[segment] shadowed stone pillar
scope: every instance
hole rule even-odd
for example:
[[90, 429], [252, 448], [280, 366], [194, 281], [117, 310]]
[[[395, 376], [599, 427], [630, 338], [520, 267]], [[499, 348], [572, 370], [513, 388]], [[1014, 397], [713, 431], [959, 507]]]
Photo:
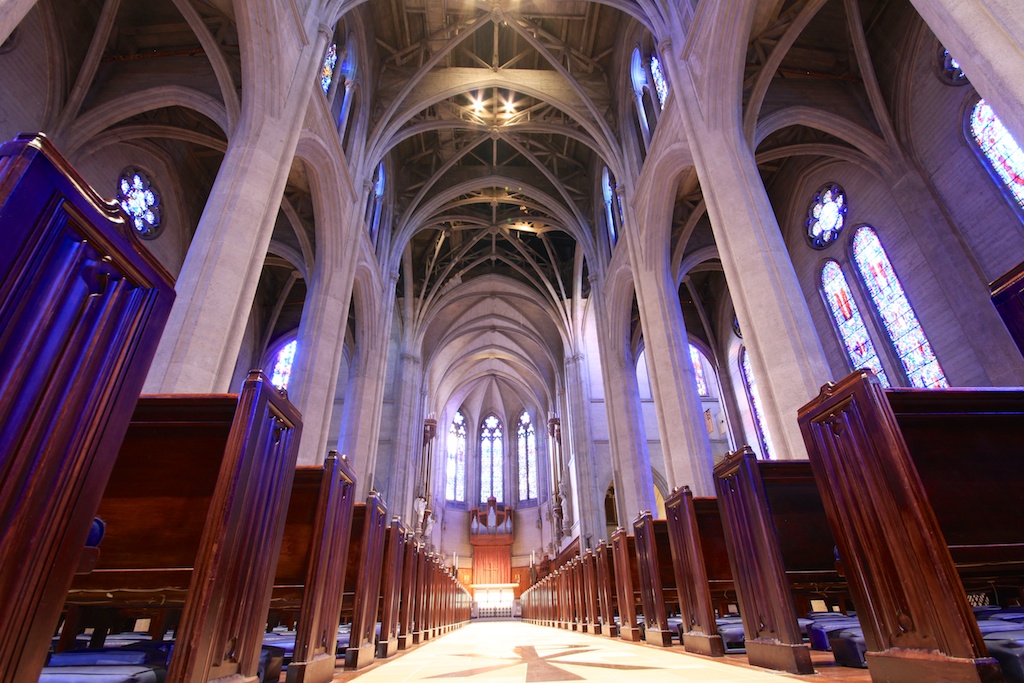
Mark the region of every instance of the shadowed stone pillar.
[[18, 25], [35, 5], [37, 0], [4, 0], [0, 5], [0, 44], [7, 40]]

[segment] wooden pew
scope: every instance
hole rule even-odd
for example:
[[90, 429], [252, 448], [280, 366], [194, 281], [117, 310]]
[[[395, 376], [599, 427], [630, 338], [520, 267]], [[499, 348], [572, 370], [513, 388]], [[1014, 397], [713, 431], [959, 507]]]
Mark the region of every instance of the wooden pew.
[[593, 551], [587, 549], [581, 560], [583, 579], [583, 607], [585, 615], [584, 631], [600, 635], [601, 627], [598, 617], [597, 597], [598, 593], [597, 570], [596, 561]]
[[678, 602], [675, 572], [672, 563], [668, 526], [666, 520], [655, 520], [648, 510], [638, 516], [633, 525], [641, 603], [645, 620], [645, 640], [649, 643], [664, 647], [672, 646], [672, 630], [668, 623], [669, 611], [674, 612]]
[[991, 298], [993, 304], [1011, 335], [1021, 353], [1024, 354], [1024, 261], [1023, 261], [990, 284]]
[[387, 526], [387, 509], [377, 492], [371, 492], [364, 503], [357, 503], [354, 509], [347, 567], [345, 573], [345, 584], [342, 617], [349, 616], [351, 620], [350, 645], [346, 652], [346, 667], [358, 669], [365, 667], [372, 662], [375, 652], [375, 636], [382, 571], [385, 530]]
[[[809, 612], [811, 596], [846, 591], [846, 582], [836, 569], [833, 537], [809, 463], [805, 461], [759, 461], [749, 447], [729, 455], [715, 467], [716, 489], [728, 546], [729, 557], [744, 628], [748, 660], [755, 665], [797, 673], [813, 673], [809, 647], [803, 643], [797, 620], [797, 611]], [[799, 603], [794, 602], [794, 590], [800, 599]]]
[[76, 578], [67, 597], [68, 605], [139, 606], [181, 606], [182, 612], [166, 680], [173, 683], [230, 677], [254, 683], [291, 489], [301, 423], [298, 413], [260, 371], [249, 374], [239, 395], [187, 396], [144, 396], [140, 398], [98, 510], [108, 526], [96, 570]]
[[1024, 469], [1021, 464], [1024, 429], [1024, 392], [1018, 389], [885, 390], [869, 371], [857, 371], [836, 384], [826, 385], [819, 396], [799, 410], [799, 421], [861, 621], [868, 652], [867, 661], [873, 678], [897, 681], [943, 680], [958, 681], [1001, 680], [997, 662], [989, 658], [965, 594], [965, 586], [1007, 586], [1018, 595], [1024, 570]]
[[380, 617], [381, 629], [377, 651], [378, 658], [388, 658], [398, 651], [398, 635], [400, 600], [402, 596], [403, 564], [406, 546], [410, 533], [396, 517], [385, 530], [384, 555], [382, 565], [383, 574], [381, 583], [380, 602]]
[[732, 577], [729, 564], [727, 547], [716, 498], [695, 499], [689, 488], [685, 486], [674, 491], [665, 501], [669, 542], [675, 580], [683, 623], [682, 644], [687, 651], [710, 656], [724, 656], [725, 648], [717, 627], [712, 592], [719, 593], [732, 590]]
[[598, 543], [595, 553], [595, 558], [599, 616], [601, 627], [600, 635], [615, 638], [620, 634], [614, 618], [618, 615], [617, 597], [617, 589], [612, 548], [603, 540]]
[[355, 493], [355, 475], [345, 457], [331, 451], [322, 467], [309, 466], [297, 468], [290, 498], [280, 556], [278, 560], [271, 605], [275, 608], [298, 609], [299, 616], [292, 659], [287, 670], [287, 683], [327, 683], [334, 676], [344, 574], [339, 569], [346, 567]]
[[628, 534], [624, 528], [620, 527], [612, 535], [612, 547], [619, 622], [619, 637], [627, 641], [638, 642], [641, 636], [641, 631], [638, 624], [636, 607], [640, 602], [639, 577], [634, 536]]
[[418, 627], [416, 620], [417, 616], [417, 601], [421, 599], [417, 591], [417, 579], [420, 569], [420, 556], [423, 552], [421, 543], [412, 536], [406, 540], [403, 565], [400, 608], [399, 617], [398, 650], [408, 649], [414, 642]]
[[0, 600], [6, 615], [0, 622], [0, 669], [17, 682], [37, 681], [94, 516], [175, 296], [172, 276], [145, 250], [115, 203], [102, 200], [43, 136], [22, 136], [0, 147], [0, 230], [5, 242], [0, 254], [0, 474]]

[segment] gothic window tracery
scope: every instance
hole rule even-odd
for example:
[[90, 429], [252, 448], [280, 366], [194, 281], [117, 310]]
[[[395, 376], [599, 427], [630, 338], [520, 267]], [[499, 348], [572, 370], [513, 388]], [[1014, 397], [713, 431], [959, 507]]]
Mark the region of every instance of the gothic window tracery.
[[279, 389], [287, 389], [290, 381], [294, 361], [297, 348], [297, 340], [293, 339], [279, 348], [275, 356], [271, 379], [271, 383]]
[[702, 359], [703, 353], [690, 343], [689, 350], [690, 356], [694, 371], [699, 395], [702, 397], [710, 397], [709, 387], [706, 376], [704, 372]]
[[609, 238], [612, 245], [616, 244], [618, 229], [617, 231], [616, 212], [614, 205], [617, 200], [614, 183], [609, 170], [605, 165], [602, 174], [602, 191], [605, 207], [605, 218], [608, 230]]
[[536, 433], [528, 412], [524, 410], [520, 417], [517, 429], [518, 449], [518, 467], [519, 501], [532, 501], [538, 499], [537, 466], [536, 441]]
[[494, 414], [486, 416], [481, 426], [480, 444], [481, 454], [481, 483], [480, 498], [481, 502], [486, 502], [489, 497], [493, 497], [500, 503], [503, 499], [503, 436], [501, 421]]
[[129, 168], [122, 172], [118, 182], [118, 200], [121, 207], [128, 216], [136, 232], [142, 237], [149, 239], [156, 238], [161, 224], [160, 197], [148, 176], [138, 168]]
[[446, 447], [446, 464], [445, 473], [446, 477], [445, 500], [453, 502], [465, 502], [466, 443], [467, 443], [465, 419], [461, 411], [457, 411], [449, 427]]
[[998, 118], [993, 109], [981, 98], [968, 113], [966, 127], [969, 139], [973, 141], [975, 149], [983, 163], [1003, 186], [1019, 210], [1024, 210], [1024, 151]]
[[952, 56], [948, 50], [944, 48], [940, 48], [938, 58], [939, 73], [942, 81], [950, 85], [963, 85], [969, 82], [965, 74], [958, 61]]
[[764, 419], [764, 413], [759, 394], [746, 348], [742, 347], [740, 351], [740, 367], [745, 389], [758, 438], [761, 443], [762, 452], [765, 459], [774, 459], [774, 452], [769, 432]]
[[845, 224], [845, 217], [848, 211], [847, 199], [845, 193], [840, 186], [834, 183], [828, 183], [816, 192], [808, 209], [806, 221], [807, 234], [812, 246], [817, 249], [822, 249], [826, 247], [837, 239]]
[[328, 47], [322, 64], [320, 78], [320, 86], [325, 96], [329, 93], [330, 88], [333, 78], [338, 58], [337, 47], [337, 43], [334, 42]]
[[910, 384], [915, 387], [930, 388], [948, 387], [949, 384], [885, 251], [874, 229], [869, 226], [863, 226], [856, 231], [853, 242], [853, 258], [862, 281], [871, 299], [901, 363]]

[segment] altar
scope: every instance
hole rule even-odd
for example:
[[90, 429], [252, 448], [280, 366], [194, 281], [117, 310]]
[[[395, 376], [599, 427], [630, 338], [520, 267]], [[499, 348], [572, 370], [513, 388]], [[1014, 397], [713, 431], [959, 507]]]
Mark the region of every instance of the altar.
[[474, 617], [513, 617], [515, 596], [514, 591], [518, 584], [511, 581], [511, 548], [513, 540], [513, 511], [491, 497], [484, 507], [471, 509], [470, 538], [473, 549], [473, 582], [471, 586], [474, 604]]

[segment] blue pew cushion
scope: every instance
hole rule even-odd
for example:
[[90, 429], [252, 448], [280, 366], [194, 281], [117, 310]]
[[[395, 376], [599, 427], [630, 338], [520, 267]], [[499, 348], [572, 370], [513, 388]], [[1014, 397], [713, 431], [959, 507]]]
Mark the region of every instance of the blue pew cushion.
[[163, 666], [145, 665], [120, 665], [116, 666], [72, 666], [44, 667], [40, 675], [39, 683], [164, 683], [166, 676], [166, 670]]
[[862, 629], [858, 627], [852, 627], [829, 633], [828, 637], [836, 662], [843, 666], [859, 668], [867, 668], [865, 655], [867, 648]]

